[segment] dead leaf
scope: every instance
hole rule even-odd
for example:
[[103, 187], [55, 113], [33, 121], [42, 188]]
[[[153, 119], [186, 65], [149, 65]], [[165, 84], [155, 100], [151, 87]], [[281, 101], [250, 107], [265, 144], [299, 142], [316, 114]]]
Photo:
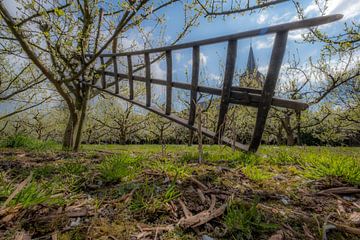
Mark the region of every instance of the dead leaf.
[[270, 240], [284, 240], [284, 234], [282, 230], [277, 231], [274, 235], [273, 235], [268, 239]]
[[22, 232], [18, 232], [15, 236], [14, 240], [31, 240], [31, 237], [27, 232], [23, 231]]
[[348, 218], [351, 223], [355, 225], [360, 225], [360, 212], [354, 212], [350, 214]]

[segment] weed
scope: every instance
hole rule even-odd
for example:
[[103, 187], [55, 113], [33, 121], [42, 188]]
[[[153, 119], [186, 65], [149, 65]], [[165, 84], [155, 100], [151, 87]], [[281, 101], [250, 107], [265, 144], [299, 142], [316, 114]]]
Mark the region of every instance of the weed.
[[236, 239], [243, 240], [257, 239], [257, 235], [269, 231], [273, 231], [277, 228], [277, 224], [272, 224], [267, 222], [264, 215], [256, 208], [257, 203], [253, 203], [249, 208], [249, 205], [241, 202], [235, 202], [231, 203], [227, 210], [224, 220], [230, 234], [232, 238]]
[[181, 194], [176, 188], [176, 184], [177, 174], [174, 179], [170, 184], [165, 190], [159, 186], [154, 183], [149, 184], [147, 180], [143, 185], [136, 190], [132, 201], [129, 207], [130, 210], [136, 212], [145, 211], [149, 213], [154, 213], [159, 210], [163, 208], [164, 204], [169, 202], [178, 198]]
[[165, 203], [169, 202], [178, 198], [181, 194], [176, 188], [176, 182], [178, 174], [176, 174], [176, 175], [169, 186], [168, 187], [166, 191], [163, 196], [163, 202]]
[[251, 165], [255, 165], [259, 164], [261, 160], [259, 156], [255, 154], [251, 153], [239, 152], [237, 152], [228, 158], [228, 163], [230, 167], [235, 167], [240, 165], [243, 166]]
[[66, 175], [77, 175], [77, 176], [82, 174], [83, 173], [87, 171], [87, 167], [84, 165], [80, 163], [76, 162], [68, 162], [60, 166], [59, 171], [61, 174]]
[[191, 168], [183, 164], [175, 163], [172, 161], [168, 159], [165, 159], [161, 160], [157, 160], [150, 163], [149, 166], [152, 170], [153, 169], [164, 172], [170, 176], [177, 176], [181, 178], [186, 177], [190, 175], [192, 170]]
[[261, 181], [269, 179], [271, 176], [271, 174], [270, 173], [265, 171], [266, 170], [261, 169], [256, 166], [252, 165], [249, 165], [242, 168], [242, 172], [250, 179], [254, 181]]
[[52, 186], [49, 184], [39, 184], [35, 182], [31, 182], [23, 189], [18, 193], [10, 203], [11, 205], [15, 205], [19, 204], [26, 208], [39, 204], [50, 204], [48, 205], [57, 204], [63, 204], [64, 200], [58, 197], [52, 197]]
[[35, 139], [22, 135], [12, 135], [14, 136], [10, 136], [0, 142], [0, 147], [15, 148], [23, 148], [29, 150], [37, 151], [48, 150], [56, 148], [57, 145], [58, 144], [52, 141], [43, 141]]
[[[198, 152], [185, 152], [184, 154], [179, 157], [179, 162], [182, 163], [187, 163], [198, 162], [199, 156]], [[203, 155], [203, 159], [206, 160], [209, 158], [209, 154], [208, 152], [204, 152]]]
[[300, 163], [300, 156], [297, 155], [293, 152], [289, 152], [291, 151], [287, 148], [283, 150], [278, 150], [276, 151], [270, 156], [269, 161], [270, 163], [278, 165], [291, 165]]
[[137, 190], [136, 190], [130, 205], [129, 209], [134, 212], [139, 212], [144, 210], [148, 212], [152, 213], [156, 212], [157, 209], [160, 209], [161, 205], [161, 201], [156, 196], [158, 195], [159, 189], [154, 183], [150, 184], [149, 185], [148, 180], [146, 180], [144, 184]]
[[34, 169], [33, 172], [34, 175], [33, 175], [35, 179], [46, 178], [53, 176], [58, 172], [57, 166], [53, 164], [48, 164], [44, 165]]
[[348, 183], [355, 185], [360, 185], [360, 163], [359, 159], [354, 158], [346, 156], [342, 156], [332, 155], [313, 155], [307, 159], [305, 163], [302, 164], [305, 169], [305, 176], [313, 179], [317, 179], [325, 177], [334, 177], [339, 178]]
[[105, 159], [104, 161], [99, 164], [99, 169], [101, 176], [105, 182], [115, 182], [121, 180], [126, 177], [130, 177], [130, 175], [134, 175], [139, 166], [138, 161], [140, 159], [130, 157], [129, 155], [125, 155], [121, 154], [123, 155], [114, 155]]
[[0, 201], [5, 201], [9, 195], [13, 192], [14, 188], [13, 184], [8, 180], [5, 172], [0, 172]]

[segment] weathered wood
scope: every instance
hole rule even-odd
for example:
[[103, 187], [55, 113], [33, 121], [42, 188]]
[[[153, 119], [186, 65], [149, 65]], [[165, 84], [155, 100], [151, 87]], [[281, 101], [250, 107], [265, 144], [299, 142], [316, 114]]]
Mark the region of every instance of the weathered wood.
[[194, 125], [195, 117], [196, 113], [197, 95], [197, 91], [199, 78], [200, 52], [200, 47], [198, 46], [194, 46], [193, 48], [192, 61], [192, 79], [190, 93], [190, 106], [188, 124], [190, 125]]
[[[102, 64], [101, 71], [97, 71], [102, 77], [102, 87], [84, 81], [83, 83], [107, 93], [118, 97], [162, 116], [186, 127], [193, 131], [197, 129], [194, 125], [196, 108], [197, 96], [198, 92], [221, 96], [220, 108], [217, 129], [215, 133], [203, 128], [200, 129], [204, 135], [215, 139], [219, 137], [227, 145], [232, 146], [234, 141], [222, 136], [227, 112], [230, 103], [235, 104], [239, 104], [258, 108], [257, 117], [253, 137], [249, 146], [236, 142], [235, 147], [248, 151], [256, 151], [260, 143], [265, 126], [267, 116], [271, 106], [290, 108], [298, 111], [306, 109], [309, 105], [296, 101], [273, 97], [286, 46], [288, 31], [298, 29], [316, 26], [341, 19], [343, 15], [331, 15], [268, 27], [235, 34], [170, 46], [131, 52], [125, 52], [99, 55]], [[257, 89], [232, 86], [236, 58], [237, 40], [251, 37], [258, 36], [275, 33], [276, 36], [272, 53], [269, 67], [263, 90]], [[226, 66], [224, 77], [224, 84], [222, 89], [204, 86], [198, 86], [199, 76], [200, 54], [200, 47], [205, 45], [218, 43], [228, 41], [228, 46]], [[172, 60], [171, 51], [186, 48], [193, 48], [192, 80], [191, 84], [172, 81]], [[190, 112], [188, 121], [171, 114], [172, 88], [177, 88], [190, 90]], [[167, 76], [166, 80], [157, 79], [151, 78], [151, 65], [149, 53], [163, 53], [166, 52], [167, 72]], [[151, 106], [151, 84], [156, 84], [166, 86], [166, 107], [165, 111]], [[131, 61], [132, 55], [144, 55], [145, 65], [145, 77], [134, 76]], [[134, 100], [133, 85], [133, 81], [144, 82], [146, 87], [146, 103]], [[129, 65], [127, 74], [118, 73], [116, 60], [116, 56], [127, 56]], [[129, 79], [129, 98], [119, 94], [119, 79]], [[113, 72], [106, 71], [104, 66], [104, 57], [112, 57], [114, 68]], [[106, 76], [114, 76], [114, 82], [106, 83]], [[106, 88], [115, 85], [115, 93]], [[91, 57], [94, 55], [86, 55]]]
[[105, 89], [106, 89], [107, 85], [106, 87], [106, 80], [105, 71], [105, 67], [104, 58], [102, 57], [100, 57], [101, 69], [103, 70], [101, 74], [101, 80], [102, 78], [101, 84], [102, 82], [102, 88]]
[[[254, 107], [258, 107], [260, 102], [262, 101], [262, 95], [258, 94], [254, 94], [246, 92], [231, 91], [231, 97], [230, 102], [235, 104], [246, 105], [249, 103], [254, 105]], [[283, 99], [275, 97], [273, 97], [271, 101], [271, 105], [276, 107], [287, 108], [297, 110], [306, 110], [309, 106], [309, 105], [300, 101], [294, 100]]]
[[[147, 107], [143, 102], [135, 100], [136, 99], [131, 100], [128, 98], [119, 94], [115, 94], [115, 93], [106, 89], [101, 89], [100, 87], [96, 86], [92, 86], [92, 87], [122, 99], [140, 107], [144, 108], [150, 111], [168, 119], [193, 131], [197, 131], [197, 127], [193, 125], [189, 125], [187, 120], [179, 117], [173, 114], [168, 115], [162, 110], [158, 108], [153, 106]], [[205, 136], [213, 139], [214, 138], [216, 134], [213, 132], [205, 128], [201, 128], [202, 132]], [[235, 145], [236, 148], [241, 150], [248, 151], [248, 146], [237, 142]], [[224, 137], [223, 136], [222, 141], [222, 142], [229, 146], [232, 146], [232, 140], [228, 138]], [[84, 83], [87, 84], [89, 83]]]
[[145, 63], [145, 75], [146, 83], [145, 81], [146, 87], [146, 105], [148, 108], [151, 104], [151, 70], [149, 53], [145, 53], [144, 55]]
[[283, 32], [280, 32], [276, 34], [275, 40], [272, 52], [269, 66], [267, 75], [265, 81], [261, 101], [259, 104], [257, 115], [256, 122], [253, 135], [251, 142], [249, 146], [249, 151], [256, 152], [261, 142], [262, 135], [264, 130], [268, 113], [270, 109], [273, 96], [280, 70], [283, 58], [285, 52], [288, 33], [287, 31]]
[[235, 68], [237, 53], [237, 40], [232, 40], [228, 42], [227, 55], [225, 69], [223, 85], [222, 93], [221, 97], [219, 114], [217, 128], [216, 133], [217, 133], [215, 141], [216, 140], [221, 140], [224, 130], [225, 118], [228, 110], [229, 102], [231, 94], [231, 90], [233, 79]]
[[166, 51], [166, 56], [167, 72], [166, 91], [166, 108], [165, 112], [168, 116], [171, 112], [172, 98], [172, 55], [171, 51]]
[[129, 99], [133, 99], [134, 97], [134, 88], [133, 75], [132, 62], [131, 55], [129, 55], [127, 56], [128, 68], [128, 73], [129, 89]]
[[[230, 102], [236, 104], [244, 105], [247, 106], [258, 107], [261, 100], [261, 96], [262, 90], [252, 88], [240, 87], [232, 87]], [[271, 104], [276, 107], [288, 108], [296, 110], [304, 110], [308, 108], [308, 104], [298, 101], [294, 100], [290, 100], [273, 97]], [[197, 92], [219, 96], [221, 96], [222, 90], [223, 89], [197, 85]], [[186, 90], [191, 90], [191, 84], [179, 82], [172, 82], [171, 87], [174, 88]], [[164, 86], [167, 86], [167, 81], [164, 80], [151, 78], [151, 83]], [[146, 82], [146, 78], [139, 76], [133, 76], [134, 81]], [[127, 78], [127, 74], [122, 74], [118, 73], [119, 78]], [[105, 75], [110, 76], [114, 76], [114, 73], [110, 72], [105, 72]]]
[[231, 90], [235, 91], [246, 92], [250, 93], [261, 94], [262, 92], [262, 90], [260, 89], [253, 88], [243, 87], [239, 87], [233, 86], [232, 85]]
[[117, 61], [116, 56], [114, 56], [112, 57], [113, 65], [114, 74], [115, 88], [115, 93], [118, 94], [119, 92], [119, 85], [118, 70]]
[[[138, 51], [117, 53], [109, 54], [102, 54], [102, 56], [110, 57], [115, 55], [116, 56], [137, 55], [141, 55], [147, 53], [151, 53], [164, 52], [170, 50], [175, 50], [194, 47], [195, 46], [201, 46], [223, 42], [225, 41], [248, 38], [256, 36], [261, 36], [269, 34], [273, 34], [278, 32], [287, 31], [317, 26], [325, 24], [339, 20], [344, 16], [340, 14], [333, 15], [325, 16], [313, 18], [287, 23], [271, 26], [234, 34], [217, 37], [207, 39], [203, 40], [174, 45], [157, 48], [142, 50]], [[88, 54], [89, 58], [94, 55]]]

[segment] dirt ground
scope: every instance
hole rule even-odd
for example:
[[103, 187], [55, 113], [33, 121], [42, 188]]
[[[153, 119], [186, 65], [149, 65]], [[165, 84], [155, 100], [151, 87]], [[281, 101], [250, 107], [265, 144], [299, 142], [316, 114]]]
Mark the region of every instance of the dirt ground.
[[[4, 148], [0, 150], [0, 168], [1, 172], [0, 187], [0, 239], [179, 239], [269, 239], [273, 240], [292, 239], [360, 239], [360, 191], [357, 182], [360, 178], [360, 172], [340, 163], [337, 170], [334, 166], [316, 165], [315, 169], [308, 167], [312, 162], [303, 159], [316, 158], [316, 154], [335, 154], [328, 150], [319, 152], [315, 149], [306, 149], [307, 155], [302, 155], [303, 150], [289, 151], [289, 149], [267, 149], [255, 155], [240, 153], [232, 153], [230, 149], [221, 150], [209, 148], [205, 150], [205, 162], [198, 163], [195, 148], [191, 148], [185, 152], [183, 147], [171, 146], [161, 153], [161, 149], [147, 146], [103, 148], [86, 146], [82, 153], [69, 153], [56, 150], [50, 151], [34, 151]], [[343, 161], [359, 161], [358, 154], [360, 150], [342, 150]], [[330, 151], [339, 153], [339, 149]]]

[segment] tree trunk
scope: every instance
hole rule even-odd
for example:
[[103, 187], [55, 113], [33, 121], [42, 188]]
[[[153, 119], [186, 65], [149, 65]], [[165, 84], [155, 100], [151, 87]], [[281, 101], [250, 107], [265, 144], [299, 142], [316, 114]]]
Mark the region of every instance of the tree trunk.
[[289, 115], [285, 115], [285, 118], [281, 120], [283, 126], [286, 133], [286, 137], [287, 143], [288, 146], [292, 146], [295, 145], [294, 129], [291, 126], [290, 116]]
[[287, 132], [287, 145], [290, 146], [294, 146], [295, 144], [295, 139], [293, 133], [294, 132]]
[[79, 129], [80, 120], [79, 122], [80, 116], [79, 112], [75, 111], [76, 112], [70, 112], [68, 122], [65, 131], [63, 141], [63, 149], [66, 150], [74, 150], [75, 142], [75, 138], [77, 131], [78, 127]]
[[294, 132], [291, 126], [290, 120], [290, 116], [287, 115], [285, 118], [284, 123], [284, 128], [286, 133], [287, 139], [287, 144], [288, 146], [292, 146], [295, 145], [295, 141]]
[[127, 141], [127, 138], [125, 133], [120, 133], [119, 140], [119, 144], [121, 145], [125, 145]]
[[76, 130], [75, 140], [74, 147], [74, 151], [78, 151], [81, 143], [82, 136], [83, 130], [85, 123], [86, 119], [87, 107], [90, 91], [90, 88], [86, 86], [82, 86], [84, 87], [83, 94], [83, 99], [81, 99], [80, 104], [80, 116], [78, 126], [75, 130]]
[[69, 150], [78, 151], [81, 143], [82, 131], [85, 123], [86, 115], [87, 110], [88, 98], [90, 91], [91, 90], [86, 86], [82, 93], [84, 95], [80, 98], [75, 99], [75, 104], [68, 109], [76, 109], [74, 110], [70, 110], [69, 119], [65, 131], [63, 141], [63, 150]]

